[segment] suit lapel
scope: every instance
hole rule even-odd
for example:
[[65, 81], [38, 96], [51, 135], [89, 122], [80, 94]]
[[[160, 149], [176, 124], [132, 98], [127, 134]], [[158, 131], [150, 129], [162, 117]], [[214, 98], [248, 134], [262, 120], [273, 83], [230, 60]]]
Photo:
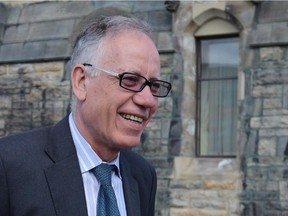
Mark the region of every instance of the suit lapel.
[[138, 184], [136, 180], [131, 171], [130, 166], [126, 158], [124, 157], [120, 154], [120, 169], [122, 178], [124, 195], [127, 213], [127, 216], [139, 216], [141, 215], [140, 210], [140, 199], [139, 195]]
[[45, 149], [47, 154], [51, 159], [55, 163], [45, 171], [46, 177], [49, 187], [57, 215], [82, 216], [88, 216], [87, 210], [84, 189], [81, 173], [76, 152], [71, 134], [69, 127], [68, 121], [68, 117], [60, 122], [54, 127], [51, 130], [50, 139]]

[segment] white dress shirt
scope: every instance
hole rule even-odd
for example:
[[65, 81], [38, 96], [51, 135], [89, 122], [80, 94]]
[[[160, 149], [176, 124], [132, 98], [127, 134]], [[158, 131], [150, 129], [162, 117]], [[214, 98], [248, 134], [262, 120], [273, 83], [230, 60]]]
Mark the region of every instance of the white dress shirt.
[[[101, 163], [105, 163], [101, 159], [93, 150], [87, 141], [83, 137], [78, 130], [75, 123], [73, 119], [72, 112], [69, 116], [69, 124], [73, 139], [76, 149], [82, 175], [83, 182], [84, 186], [86, 201], [87, 206], [88, 216], [96, 216], [97, 202], [97, 198], [100, 185], [94, 174], [90, 171], [94, 168]], [[116, 197], [118, 206], [121, 216], [127, 216], [122, 184], [122, 180], [120, 172], [119, 161], [119, 153], [117, 158], [109, 164], [113, 164], [117, 166], [119, 175], [114, 172], [112, 174], [112, 185], [115, 192]]]

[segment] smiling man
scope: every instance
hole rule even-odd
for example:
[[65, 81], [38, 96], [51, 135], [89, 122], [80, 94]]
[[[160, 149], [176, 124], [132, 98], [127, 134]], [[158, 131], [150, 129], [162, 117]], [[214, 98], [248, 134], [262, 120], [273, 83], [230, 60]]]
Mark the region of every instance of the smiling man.
[[71, 81], [73, 90], [72, 113], [54, 126], [4, 138], [0, 140], [0, 216], [34, 215], [49, 216], [55, 215], [84, 216], [154, 216], [156, 186], [157, 182], [155, 170], [144, 158], [129, 149], [139, 144], [142, 133], [158, 106], [158, 98], [167, 96], [171, 88], [171, 84], [160, 79], [160, 61], [157, 49], [151, 38], [152, 34], [149, 25], [137, 19], [117, 16], [99, 18], [83, 28], [76, 40], [71, 60], [73, 68], [71, 72]]

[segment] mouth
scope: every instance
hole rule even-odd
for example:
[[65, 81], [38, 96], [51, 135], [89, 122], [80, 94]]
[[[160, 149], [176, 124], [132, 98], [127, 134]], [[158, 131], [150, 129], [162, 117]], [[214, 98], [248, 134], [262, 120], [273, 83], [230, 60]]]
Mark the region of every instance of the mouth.
[[143, 123], [144, 119], [140, 117], [130, 114], [121, 114], [122, 117], [127, 120], [139, 123]]

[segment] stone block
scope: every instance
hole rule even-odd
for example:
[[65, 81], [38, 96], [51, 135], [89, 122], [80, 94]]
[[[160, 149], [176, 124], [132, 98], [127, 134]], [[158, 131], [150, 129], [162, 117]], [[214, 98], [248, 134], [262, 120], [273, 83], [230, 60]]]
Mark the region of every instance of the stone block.
[[258, 139], [257, 132], [255, 130], [251, 130], [248, 135], [248, 137], [246, 145], [243, 153], [245, 154], [246, 153], [250, 153], [250, 154], [254, 153], [256, 144], [257, 137]]
[[0, 46], [2, 43], [4, 33], [5, 27], [7, 16], [7, 10], [4, 4], [0, 3]]
[[284, 154], [286, 147], [288, 144], [288, 137], [286, 136], [280, 136], [278, 139], [276, 149], [276, 156], [284, 156]]
[[275, 201], [279, 199], [279, 192], [277, 191], [258, 191], [254, 193], [254, 200], [263, 201], [271, 200], [275, 200]]
[[0, 76], [4, 77], [8, 72], [8, 65], [0, 65]]
[[21, 51], [21, 58], [17, 60], [29, 60], [44, 59], [44, 58], [46, 51], [46, 44], [41, 41], [36, 41], [38, 42], [30, 42], [24, 43], [23, 48]]
[[260, 48], [260, 59], [262, 62], [269, 61], [277, 61], [279, 62], [283, 57], [284, 49], [279, 47], [263, 47], [265, 48]]
[[226, 210], [220, 210], [210, 209], [212, 210], [208, 209], [207, 210], [205, 209], [201, 210], [199, 210], [199, 216], [227, 216], [228, 214]]
[[173, 175], [173, 179], [190, 179], [193, 174], [194, 174], [198, 167], [198, 161], [195, 159], [188, 157], [175, 157], [174, 160]]
[[266, 86], [259, 85], [255, 86], [252, 91], [252, 96], [257, 97], [281, 97], [282, 95], [282, 85], [278, 84], [280, 85], [274, 84], [276, 85], [264, 85]]
[[18, 24], [19, 18], [21, 13], [22, 7], [19, 5], [13, 5], [13, 7], [9, 7], [7, 21], [7, 25], [13, 25]]
[[34, 23], [30, 24], [30, 29], [29, 34], [27, 40], [31, 41], [35, 40], [56, 39], [69, 38], [73, 31], [74, 27], [74, 21], [73, 19], [69, 19], [67, 20], [60, 20], [49, 22], [42, 22]]
[[133, 12], [145, 12], [158, 11], [156, 10], [162, 11], [166, 11], [165, 6], [163, 1], [151, 1], [147, 0], [149, 1], [135, 1], [132, 3], [131, 1], [133, 8]]
[[267, 167], [251, 166], [247, 168], [247, 179], [253, 181], [262, 180], [266, 180], [268, 177], [268, 169]]
[[222, 180], [217, 181], [213, 180], [204, 180], [203, 183], [203, 188], [209, 190], [234, 190], [239, 188], [239, 182], [238, 182], [234, 180], [229, 180], [231, 181], [220, 179]]
[[9, 65], [9, 69], [7, 73], [7, 74], [11, 75], [15, 77], [22, 76], [30, 73], [34, 73], [34, 69], [33, 64], [25, 63], [21, 64], [21, 63], [19, 64], [13, 64]]
[[40, 101], [44, 100], [43, 96], [44, 94], [43, 95], [44, 90], [42, 88], [38, 87], [39, 88], [32, 88], [30, 94], [26, 95], [25, 98], [28, 101], [33, 102], [33, 105], [34, 107], [34, 103]]
[[259, 136], [267, 136], [265, 137], [270, 136], [287, 136], [288, 133], [288, 129], [284, 128], [262, 128], [264, 129], [260, 129], [259, 132]]
[[260, 139], [258, 145], [258, 155], [263, 156], [261, 155], [270, 156], [275, 156], [276, 154], [276, 140], [272, 138], [273, 139]]
[[35, 63], [34, 65], [35, 71], [36, 73], [49, 72], [63, 72], [64, 68], [63, 62], [59, 61], [52, 61], [54, 62], [40, 63]]
[[[274, 164], [270, 164], [270, 166], [268, 170], [268, 174], [269, 180], [279, 183], [280, 180], [286, 180], [286, 176], [287, 174], [288, 168], [285, 167], [280, 165]], [[269, 188], [264, 189], [266, 190]]]
[[45, 92], [45, 97], [47, 101], [52, 101], [56, 99], [60, 101], [68, 101], [70, 98], [70, 87], [68, 82], [66, 82], [66, 87], [63, 83], [62, 86], [60, 83], [57, 87], [53, 87], [47, 88], [47, 90]]
[[151, 139], [149, 139], [149, 142], [145, 143], [141, 143], [140, 150], [142, 155], [148, 157], [159, 157], [163, 155], [167, 155], [168, 154], [168, 150], [167, 146], [163, 145], [161, 145], [161, 141], [156, 139], [155, 140]]
[[[132, 11], [133, 5], [132, 7], [133, 3], [132, 1], [94, 1], [94, 6], [97, 11], [99, 8], [99, 12], [102, 13], [102, 12], [105, 7], [105, 13], [107, 12], [109, 15], [110, 13], [114, 14], [118, 9], [124, 12], [131, 13]], [[116, 9], [114, 12], [113, 9]], [[107, 9], [108, 8], [110, 9]]]
[[275, 109], [279, 108], [278, 109], [282, 107], [282, 100], [279, 98], [270, 98], [268, 99], [264, 99], [263, 102], [263, 108], [266, 109]]
[[174, 189], [170, 194], [170, 205], [180, 207], [188, 207], [190, 203], [190, 194], [189, 190]]
[[[172, 52], [174, 51], [174, 47], [172, 34], [169, 32], [159, 32], [158, 35], [157, 45], [157, 49], [158, 49], [160, 53], [163, 52]], [[172, 63], [171, 61], [170, 64]]]
[[157, 204], [158, 206], [167, 207], [169, 203], [169, 192], [163, 188], [163, 189], [158, 187], [158, 184], [157, 186]]
[[[278, 3], [274, 3], [273, 1], [261, 1], [261, 10], [259, 10], [259, 15], [258, 20], [259, 18], [260, 22], [265, 23], [277, 22], [282, 21], [288, 19], [287, 9], [288, 5], [288, 2], [286, 1], [282, 1]], [[278, 12], [275, 12], [276, 11]]]
[[158, 118], [159, 117], [170, 117], [168, 116], [167, 115], [167, 111], [171, 112], [173, 108], [173, 102], [171, 98], [172, 97], [168, 97], [160, 101], [159, 102], [159, 106], [156, 114]]
[[12, 102], [11, 97], [3, 95], [0, 95], [0, 102], [1, 100], [0, 106], [0, 110], [7, 109], [11, 109], [12, 105]]
[[286, 109], [265, 109], [267, 110], [263, 110], [263, 115], [266, 116], [277, 116], [288, 115], [288, 110]]
[[168, 215], [173, 216], [199, 216], [198, 211], [197, 209], [193, 208], [171, 208], [170, 210], [170, 214]]
[[173, 157], [175, 156], [179, 156], [179, 154], [181, 150], [181, 146], [182, 142], [180, 138], [176, 139], [169, 139], [169, 155]]
[[5, 128], [5, 120], [4, 119], [0, 119], [0, 130], [6, 129]]
[[181, 136], [182, 128], [182, 123], [181, 119], [175, 119], [171, 121], [170, 132], [170, 138], [179, 138]]
[[288, 40], [288, 36], [287, 35], [288, 31], [287, 29], [286, 22], [284, 23], [279, 23], [273, 24], [269, 23], [262, 24], [258, 24], [257, 29], [258, 30], [253, 30], [250, 34], [250, 45], [253, 46], [273, 46], [277, 45], [281, 46], [283, 44], [287, 44]]
[[0, 1], [0, 24], [6, 24], [7, 17], [8, 13], [7, 15], [7, 10], [6, 6], [2, 3]]
[[67, 41], [68, 40], [55, 40], [53, 41], [38, 41], [23, 43], [19, 43], [3, 44], [0, 48], [0, 62], [14, 62], [25, 61], [34, 60], [32, 61], [47, 59], [45, 60], [59, 58], [63, 59], [64, 58], [68, 58], [70, 55], [71, 49]]
[[29, 31], [29, 24], [23, 24], [21, 25], [9, 26], [6, 30], [4, 36], [3, 43], [21, 43], [26, 42]]
[[172, 179], [170, 182], [170, 188], [173, 189], [179, 189], [190, 190], [194, 189], [193, 190], [197, 189], [198, 190], [202, 188], [202, 181], [200, 180], [196, 181], [186, 180], [176, 180]]
[[250, 124], [252, 128], [287, 128], [288, 126], [288, 116], [269, 116], [267, 117], [255, 117], [251, 118], [251, 120]]
[[[272, 28], [271, 41], [275, 44], [280, 44], [287, 43], [288, 41], [288, 36], [287, 21], [283, 22], [272, 23]], [[278, 11], [277, 12], [278, 14]]]
[[288, 72], [286, 68], [282, 69], [270, 68], [269, 69], [261, 70], [256, 70], [253, 75], [253, 83], [256, 85], [275, 84], [283, 84], [288, 83]]
[[161, 129], [160, 127], [161, 133], [161, 138], [164, 139], [168, 139], [170, 138], [169, 134], [170, 130], [171, 120], [170, 118], [164, 119], [163, 117], [161, 120]]
[[172, 29], [172, 14], [169, 12], [165, 10], [160, 10], [162, 11], [151, 11], [149, 14], [148, 21], [152, 26], [154, 30], [154, 31], [158, 32], [163, 31], [171, 31]]
[[71, 50], [71, 45], [68, 40], [50, 40], [46, 42], [46, 47], [44, 59], [55, 59], [59, 58], [61, 59], [65, 58], [65, 59], [70, 57], [72, 51]]
[[19, 23], [29, 23], [45, 21], [49, 21], [62, 19], [79, 17], [87, 15], [94, 10], [93, 1], [72, 1], [68, 2], [64, 1], [50, 1], [48, 2], [36, 3], [32, 4], [24, 5], [21, 15], [19, 19]]
[[[285, 108], [288, 112], [288, 85], [285, 85], [283, 88], [283, 99], [282, 97], [283, 101], [283, 108]], [[288, 73], [286, 76], [288, 77]]]
[[251, 30], [253, 31], [249, 32], [249, 37], [250, 45], [253, 46], [260, 46], [267, 45], [271, 44], [272, 26], [268, 24], [258, 24], [256, 30]]
[[0, 63], [6, 62], [19, 61], [21, 59], [22, 55], [21, 55], [23, 47], [23, 44], [21, 43], [15, 43], [11, 44], [3, 44], [0, 48]]
[[2, 44], [3, 38], [4, 37], [5, 25], [4, 24], [0, 24], [0, 44]]
[[279, 186], [277, 182], [278, 181], [269, 180], [271, 181], [259, 181], [250, 180], [246, 181], [246, 190], [253, 190], [258, 191], [269, 190], [274, 191], [278, 190]]
[[246, 4], [242, 2], [241, 4], [237, 4], [238, 2], [233, 1], [230, 6], [230, 4], [228, 3], [226, 3], [226, 8], [229, 8], [230, 13], [234, 15], [241, 23], [243, 25], [244, 29], [248, 28], [252, 25], [253, 25], [254, 18], [256, 7], [251, 6], [250, 2], [247, 2]]

